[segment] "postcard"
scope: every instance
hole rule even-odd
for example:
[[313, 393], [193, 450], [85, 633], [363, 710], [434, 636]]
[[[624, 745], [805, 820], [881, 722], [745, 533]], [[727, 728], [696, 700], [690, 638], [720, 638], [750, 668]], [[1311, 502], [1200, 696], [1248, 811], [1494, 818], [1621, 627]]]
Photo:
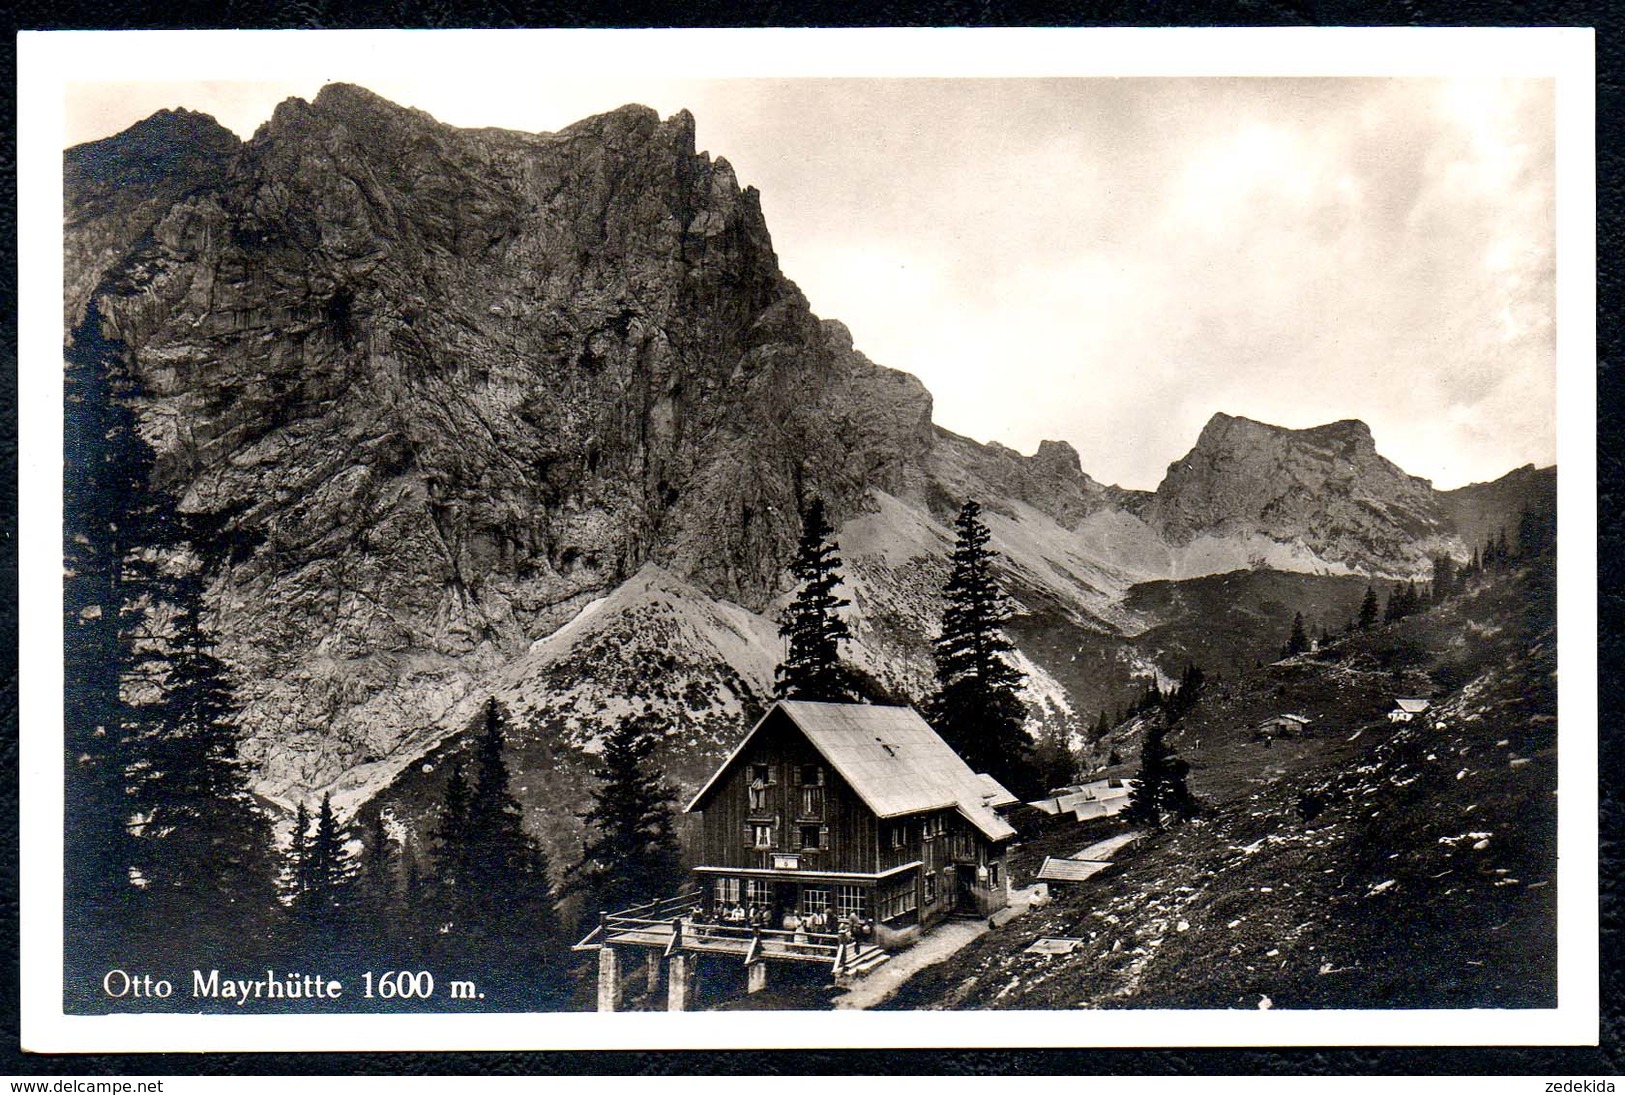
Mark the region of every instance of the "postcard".
[[24, 1046], [30, 1050], [1581, 1044], [1597, 1041], [1593, 79], [1590, 31], [942, 31], [195, 32], [21, 36]]

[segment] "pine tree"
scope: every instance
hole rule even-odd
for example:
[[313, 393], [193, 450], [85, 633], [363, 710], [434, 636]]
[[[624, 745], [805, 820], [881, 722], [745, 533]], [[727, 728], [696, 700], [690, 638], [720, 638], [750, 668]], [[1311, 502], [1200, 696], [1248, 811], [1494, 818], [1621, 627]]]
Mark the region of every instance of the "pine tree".
[[1041, 729], [1034, 751], [1035, 764], [1039, 778], [1044, 788], [1048, 790], [1072, 784], [1076, 772], [1077, 760], [1071, 745], [1071, 729], [1066, 724], [1046, 719]]
[[965, 502], [956, 520], [957, 542], [951, 556], [952, 571], [944, 588], [945, 604], [941, 636], [935, 640], [937, 690], [927, 704], [927, 717], [947, 742], [975, 771], [988, 773], [1022, 799], [1041, 792], [1032, 759], [1032, 742], [1024, 727], [1026, 709], [1019, 696], [1024, 676], [1006, 657], [1014, 648], [1001, 629], [1012, 611], [991, 570], [996, 554], [988, 548], [989, 532], [979, 519], [980, 508], [974, 500]]
[[131, 740], [140, 730], [137, 714], [125, 702], [124, 687], [130, 664], [131, 633], [137, 624], [151, 562], [140, 553], [155, 514], [149, 487], [153, 453], [138, 433], [136, 417], [128, 402], [136, 387], [121, 364], [123, 345], [102, 337], [99, 303], [93, 298], [65, 356], [63, 523], [64, 584], [65, 856], [74, 869], [64, 873], [65, 929], [78, 943], [64, 951], [69, 985], [79, 984], [74, 969], [95, 970], [125, 950], [139, 891], [131, 885], [135, 854], [127, 778], [135, 761]]
[[462, 762], [454, 761], [446, 785], [438, 821], [432, 833], [435, 865], [433, 888], [438, 891], [435, 901], [449, 913], [454, 913], [460, 904], [467, 871], [466, 862], [469, 848], [470, 792]]
[[[267, 943], [276, 905], [271, 823], [249, 792], [249, 771], [239, 756], [234, 687], [203, 622], [205, 577], [212, 558], [200, 552], [196, 520], [183, 520], [171, 495], [153, 481], [153, 451], [140, 436], [130, 402], [139, 391], [123, 360], [124, 347], [100, 337], [99, 309], [94, 302], [67, 355], [64, 606], [68, 775], [67, 857], [76, 865], [68, 885], [69, 923], [87, 955], [110, 943], [177, 958], [177, 942], [202, 949], [228, 942], [245, 958]], [[172, 928], [181, 917], [194, 926], [183, 941]]]
[[840, 643], [850, 638], [850, 628], [837, 612], [851, 603], [835, 593], [840, 581], [840, 561], [822, 500], [814, 498], [807, 509], [796, 559], [789, 569], [800, 584], [796, 597], [788, 606], [779, 633], [786, 642], [786, 657], [776, 671], [775, 694], [778, 698], [833, 702], [851, 702], [857, 698], [851, 675], [839, 660]]
[[[558, 957], [561, 940], [549, 859], [538, 841], [524, 828], [522, 808], [511, 792], [511, 778], [504, 753], [507, 713], [494, 696], [486, 704], [476, 745], [477, 777], [467, 796], [466, 821], [461, 854], [452, 858], [460, 870], [451, 947], [501, 991], [507, 1003], [546, 1001], [559, 983]], [[447, 815], [454, 827], [443, 831], [443, 839], [455, 840], [456, 807], [449, 787]]]
[[1361, 631], [1369, 630], [1378, 623], [1379, 611], [1378, 597], [1374, 587], [1368, 585], [1367, 590], [1361, 604], [1356, 624]]
[[[271, 823], [250, 792], [248, 765], [240, 758], [235, 696], [228, 672], [216, 655], [201, 623], [203, 587], [200, 563], [173, 562], [149, 588], [168, 612], [144, 629], [146, 682], [153, 690], [144, 726], [131, 742], [136, 758], [128, 791], [131, 807], [142, 817], [133, 862], [146, 884], [143, 895], [150, 919], [166, 936], [176, 917], [191, 915], [199, 930], [192, 936], [195, 946], [228, 939], [241, 954], [266, 943], [275, 904], [275, 872]], [[196, 916], [198, 908], [208, 908], [208, 916]]]
[[307, 888], [305, 899], [306, 919], [320, 933], [336, 936], [353, 910], [356, 865], [347, 847], [351, 838], [346, 826], [340, 823], [332, 807], [330, 793], [324, 793], [315, 821], [315, 829], [306, 850], [308, 865], [306, 870]]
[[1440, 554], [1433, 558], [1433, 576], [1431, 594], [1432, 603], [1441, 604], [1456, 593], [1458, 580], [1454, 561], [1448, 555]]
[[671, 801], [673, 790], [664, 783], [653, 756], [656, 743], [650, 716], [645, 715], [624, 721], [605, 738], [600, 760], [592, 775], [599, 781], [590, 807], [582, 816], [589, 834], [580, 860], [573, 869], [566, 891], [584, 893], [588, 909], [613, 911], [643, 902], [671, 896], [681, 887], [683, 875]]
[[307, 905], [307, 898], [310, 888], [310, 862], [309, 849], [310, 815], [304, 801], [299, 801], [292, 824], [289, 847], [284, 859], [285, 865], [282, 875], [286, 905], [296, 915], [302, 915]]
[[1159, 829], [1169, 824], [1188, 820], [1198, 815], [1198, 803], [1189, 790], [1186, 781], [1190, 765], [1175, 754], [1166, 739], [1166, 728], [1161, 719], [1154, 719], [1147, 727], [1143, 741], [1136, 785], [1130, 792], [1129, 801], [1123, 812], [1124, 819]]
[[1306, 632], [1302, 612], [1296, 612], [1291, 632], [1285, 648], [1285, 652], [1289, 657], [1309, 651], [1309, 642]]

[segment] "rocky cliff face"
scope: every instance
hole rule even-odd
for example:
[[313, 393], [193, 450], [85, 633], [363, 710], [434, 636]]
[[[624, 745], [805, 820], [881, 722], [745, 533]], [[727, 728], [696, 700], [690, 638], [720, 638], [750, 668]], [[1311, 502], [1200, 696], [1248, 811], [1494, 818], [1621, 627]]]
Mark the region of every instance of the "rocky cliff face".
[[69, 155], [88, 165], [79, 179], [114, 177], [125, 160], [144, 161], [162, 185], [103, 202], [70, 177], [69, 292], [95, 278], [104, 334], [123, 342], [148, 394], [141, 411], [164, 478], [190, 509], [226, 516], [239, 548], [221, 570], [217, 618], [228, 658], [241, 669], [256, 757], [287, 781], [306, 783], [392, 752], [411, 729], [440, 723], [476, 678], [500, 666], [652, 560], [713, 596], [760, 608], [777, 592], [804, 500], [815, 492], [849, 513], [865, 488], [891, 483], [930, 442], [930, 397], [913, 378], [876, 367], [854, 351], [843, 328], [822, 324], [778, 269], [754, 191], [740, 189], [728, 164], [694, 151], [692, 119], [630, 107], [546, 136], [452, 129], [353, 87], [329, 86], [312, 104], [290, 99], [240, 151], [171, 170], [155, 168], [192, 126], [142, 126], [137, 150], [117, 138]]
[[[162, 478], [188, 510], [218, 517], [231, 548], [214, 562], [213, 622], [240, 681], [250, 753], [269, 795], [292, 799], [334, 786], [355, 802], [459, 726], [485, 693], [506, 695], [540, 738], [584, 751], [628, 703], [665, 713], [678, 751], [713, 751], [767, 694], [778, 653], [774, 621], [805, 500], [821, 495], [839, 524], [860, 665], [890, 687], [923, 688], [954, 511], [966, 496], [981, 501], [1017, 602], [1058, 625], [1116, 636], [1152, 625], [1124, 604], [1134, 582], [1264, 565], [1306, 571], [1420, 572], [1428, 550], [1455, 542], [1431, 489], [1380, 458], [1358, 422], [1296, 432], [1218, 415], [1154, 496], [1096, 483], [1064, 442], [1045, 442], [1031, 458], [933, 427], [930, 396], [914, 378], [869, 362], [840, 323], [818, 319], [779, 268], [754, 190], [740, 187], [728, 162], [695, 150], [693, 120], [629, 106], [549, 135], [455, 129], [351, 86], [330, 85], [311, 103], [291, 99], [245, 144], [200, 114], [168, 113], [66, 155], [66, 337], [93, 314], [142, 381], [141, 418]], [[1067, 716], [1068, 690], [1032, 661], [1034, 709]]]

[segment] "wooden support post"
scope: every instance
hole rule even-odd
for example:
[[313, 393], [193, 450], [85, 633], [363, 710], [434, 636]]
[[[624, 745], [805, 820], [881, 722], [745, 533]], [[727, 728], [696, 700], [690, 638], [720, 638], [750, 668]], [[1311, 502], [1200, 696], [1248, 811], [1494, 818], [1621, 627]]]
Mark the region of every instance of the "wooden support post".
[[747, 994], [753, 994], [764, 990], [768, 983], [768, 963], [764, 961], [758, 961], [747, 966]]
[[608, 945], [600, 947], [599, 956], [598, 987], [597, 1010], [601, 1012], [614, 1012], [619, 1009], [621, 993], [620, 972], [620, 955], [616, 948]]
[[677, 1012], [686, 1011], [692, 994], [691, 981], [696, 971], [695, 966], [698, 957], [682, 953], [676, 953], [667, 959], [668, 969], [668, 1011]]

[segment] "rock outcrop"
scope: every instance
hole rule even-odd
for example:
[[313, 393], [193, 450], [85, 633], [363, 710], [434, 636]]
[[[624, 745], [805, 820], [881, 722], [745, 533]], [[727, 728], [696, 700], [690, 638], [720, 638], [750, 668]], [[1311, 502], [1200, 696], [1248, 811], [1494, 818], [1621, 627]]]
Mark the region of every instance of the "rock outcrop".
[[1402, 572], [1422, 566], [1432, 551], [1459, 551], [1460, 543], [1429, 482], [1407, 474], [1377, 453], [1369, 428], [1361, 421], [1347, 420], [1304, 430], [1291, 430], [1220, 413], [1208, 421], [1191, 452], [1171, 466], [1143, 513], [1148, 524], [1173, 546], [1185, 546], [1200, 536], [1261, 536], [1275, 542], [1299, 544], [1320, 559], [1362, 571]]
[[[739, 188], [729, 164], [694, 150], [692, 119], [631, 106], [548, 135], [457, 130], [353, 87], [330, 85], [312, 103], [285, 101], [253, 139], [223, 158], [166, 150], [165, 140], [196, 142], [196, 116], [145, 123], [128, 134], [70, 152], [69, 318], [82, 313], [78, 287], [94, 280], [105, 335], [122, 342], [147, 394], [140, 411], [163, 478], [189, 510], [221, 515], [237, 548], [220, 568], [216, 621], [228, 659], [241, 670], [254, 757], [285, 781], [312, 784], [391, 752], [416, 729], [441, 723], [468, 688], [651, 561], [711, 595], [759, 609], [777, 594], [805, 498], [821, 494], [837, 516], [854, 511], [865, 489], [896, 483], [931, 442], [930, 397], [914, 378], [870, 364], [838, 325], [822, 325], [778, 267], [754, 190]], [[126, 164], [145, 163], [158, 183], [144, 190]], [[123, 178], [104, 195], [90, 184]]]
[[[92, 315], [140, 382], [142, 430], [157, 452], [155, 475], [190, 512], [213, 516], [227, 547], [212, 561], [211, 621], [240, 680], [247, 744], [267, 795], [290, 798], [341, 786], [353, 801], [460, 726], [481, 695], [500, 691], [543, 733], [587, 750], [632, 675], [649, 674], [634, 702], [656, 705], [695, 748], [716, 749], [727, 722], [765, 698], [776, 653], [774, 624], [805, 501], [822, 496], [840, 527], [858, 642], [852, 658], [887, 687], [923, 688], [953, 514], [967, 496], [981, 500], [1016, 601], [1060, 626], [1113, 635], [1150, 626], [1121, 607], [1132, 583], [1261, 565], [1322, 572], [1421, 573], [1427, 552], [1459, 544], [1431, 488], [1381, 458], [1359, 422], [1297, 432], [1218, 415], [1153, 496], [1090, 479], [1070, 445], [1045, 441], [1031, 457], [934, 427], [931, 397], [914, 377], [869, 362], [840, 323], [819, 319], [779, 268], [756, 193], [694, 143], [694, 119], [631, 105], [548, 135], [453, 128], [352, 86], [329, 85], [311, 102], [287, 100], [247, 143], [201, 115], [173, 111], [66, 154], [66, 338]], [[1035, 708], [1067, 714], [1066, 689], [1031, 661]], [[655, 635], [673, 636], [673, 665], [644, 667]]]

